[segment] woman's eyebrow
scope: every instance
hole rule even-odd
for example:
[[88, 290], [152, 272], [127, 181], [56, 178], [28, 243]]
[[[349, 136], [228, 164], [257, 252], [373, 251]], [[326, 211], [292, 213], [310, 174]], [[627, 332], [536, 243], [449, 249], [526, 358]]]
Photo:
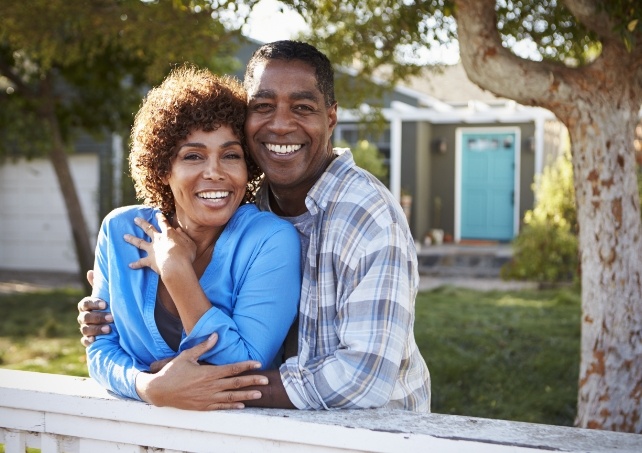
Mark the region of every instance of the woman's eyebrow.
[[206, 148], [205, 144], [198, 142], [188, 142], [190, 143], [185, 143], [180, 145], [178, 148], [178, 150], [182, 149], [184, 147], [205, 148]]

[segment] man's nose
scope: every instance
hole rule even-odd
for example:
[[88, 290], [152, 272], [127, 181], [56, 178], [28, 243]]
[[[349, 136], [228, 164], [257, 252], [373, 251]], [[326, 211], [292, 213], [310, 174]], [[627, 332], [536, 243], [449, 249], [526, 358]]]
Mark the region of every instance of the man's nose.
[[273, 132], [277, 134], [282, 135], [286, 134], [295, 130], [297, 126], [294, 120], [294, 116], [289, 107], [278, 106], [267, 127]]

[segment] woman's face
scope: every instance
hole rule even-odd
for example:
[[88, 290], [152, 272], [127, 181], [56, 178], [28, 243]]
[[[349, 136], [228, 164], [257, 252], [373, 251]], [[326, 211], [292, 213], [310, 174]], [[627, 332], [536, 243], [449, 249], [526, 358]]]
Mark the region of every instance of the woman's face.
[[229, 126], [223, 126], [216, 130], [208, 132], [197, 130], [192, 132], [177, 145], [177, 154], [173, 157], [170, 174], [164, 182], [169, 185], [175, 199], [176, 216], [181, 227], [189, 234], [191, 230], [197, 231], [204, 228], [221, 227], [227, 223], [241, 203], [244, 197], [248, 180], [247, 168], [241, 143]]

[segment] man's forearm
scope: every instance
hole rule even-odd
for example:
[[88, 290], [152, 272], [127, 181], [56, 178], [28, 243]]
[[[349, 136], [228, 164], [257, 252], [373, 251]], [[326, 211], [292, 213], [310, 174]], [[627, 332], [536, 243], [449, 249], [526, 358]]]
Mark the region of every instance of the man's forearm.
[[251, 389], [259, 390], [262, 396], [258, 399], [247, 401], [243, 401], [247, 407], [253, 407], [279, 408], [292, 409], [296, 408], [292, 403], [289, 398], [282, 382], [279, 370], [252, 371], [244, 374], [262, 375], [268, 378], [269, 382], [267, 385], [254, 387], [249, 387], [248, 390]]

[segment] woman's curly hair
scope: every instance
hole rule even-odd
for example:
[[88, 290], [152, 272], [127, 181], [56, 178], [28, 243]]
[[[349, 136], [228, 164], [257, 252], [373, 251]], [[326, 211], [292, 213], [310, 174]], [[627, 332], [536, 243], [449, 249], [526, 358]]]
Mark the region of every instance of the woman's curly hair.
[[188, 64], [173, 70], [160, 85], [152, 89], [146, 96], [139, 111], [136, 115], [131, 135], [131, 151], [129, 157], [130, 172], [134, 181], [137, 197], [147, 205], [156, 207], [167, 214], [175, 212], [175, 200], [169, 186], [163, 183], [162, 179], [170, 175], [173, 159], [177, 151], [177, 145], [195, 130], [212, 131], [228, 125], [241, 141], [248, 170], [248, 182], [243, 203], [253, 202], [255, 193], [262, 176], [261, 170], [249, 155], [245, 141], [244, 126], [246, 115], [246, 92], [237, 80], [229, 76], [218, 76], [205, 69], [198, 69]]

